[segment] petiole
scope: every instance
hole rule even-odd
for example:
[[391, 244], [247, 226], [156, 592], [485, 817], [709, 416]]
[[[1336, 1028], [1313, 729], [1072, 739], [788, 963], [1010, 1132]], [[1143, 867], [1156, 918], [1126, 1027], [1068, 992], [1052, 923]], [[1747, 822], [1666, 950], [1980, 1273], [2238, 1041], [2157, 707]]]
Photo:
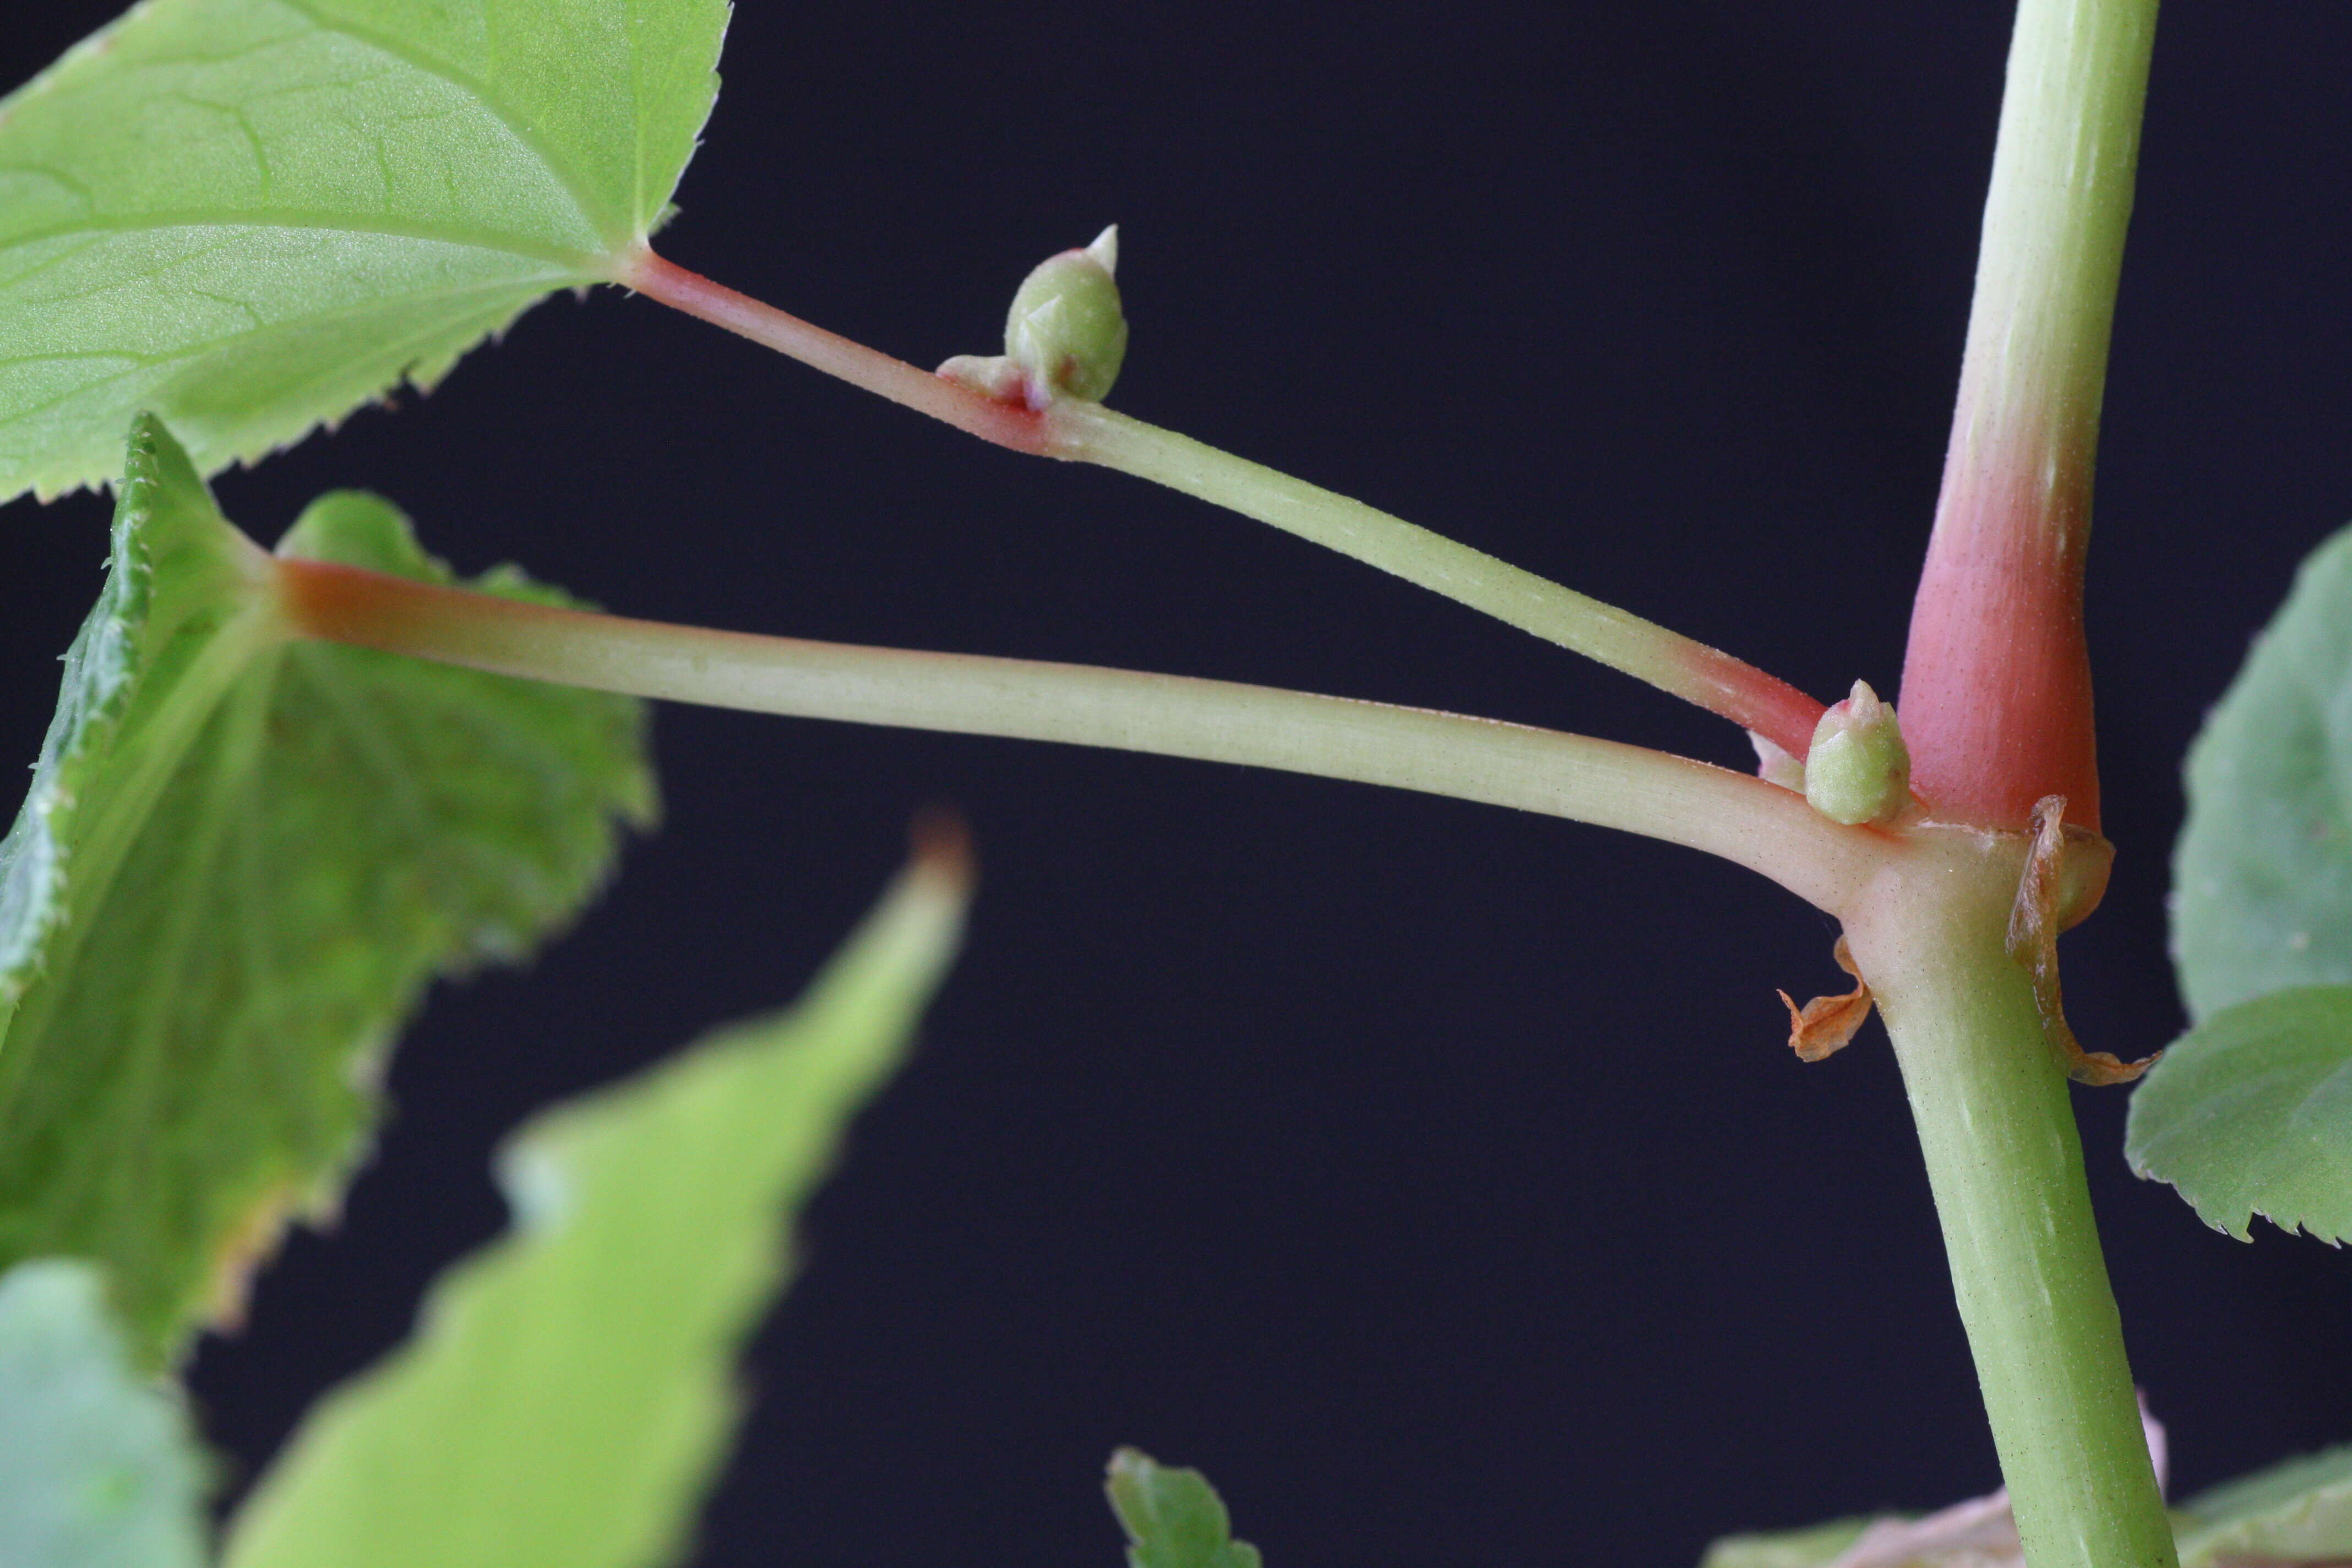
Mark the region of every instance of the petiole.
[[625, 288], [784, 353], [803, 363], [1015, 451], [1094, 463], [1152, 480], [1327, 546], [1657, 687], [1768, 738], [1797, 759], [1804, 756], [1824, 705], [1738, 658], [1370, 506], [1079, 398], [1062, 398], [1036, 410], [1019, 398], [993, 397], [964, 382], [932, 374], [819, 328], [641, 249], [614, 277]]
[[278, 600], [296, 634], [555, 683], [748, 710], [1099, 746], [1264, 767], [1421, 791], [1560, 816], [1697, 847], [1758, 871], [1825, 910], [1845, 908], [1898, 847], [1891, 837], [1829, 822], [1799, 795], [1751, 776], [1645, 748], [1463, 715], [1222, 681], [1021, 659], [882, 648], [709, 630], [536, 605], [319, 562], [278, 559]]

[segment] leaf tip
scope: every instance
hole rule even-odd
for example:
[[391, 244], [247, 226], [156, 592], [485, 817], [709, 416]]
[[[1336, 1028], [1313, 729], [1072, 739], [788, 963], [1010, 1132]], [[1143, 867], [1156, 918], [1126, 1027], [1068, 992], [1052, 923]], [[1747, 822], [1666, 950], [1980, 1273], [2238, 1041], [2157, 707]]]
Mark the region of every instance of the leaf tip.
[[928, 805], [918, 812], [909, 826], [910, 873], [960, 901], [969, 897], [977, 877], [977, 861], [969, 824], [954, 805], [942, 803]]

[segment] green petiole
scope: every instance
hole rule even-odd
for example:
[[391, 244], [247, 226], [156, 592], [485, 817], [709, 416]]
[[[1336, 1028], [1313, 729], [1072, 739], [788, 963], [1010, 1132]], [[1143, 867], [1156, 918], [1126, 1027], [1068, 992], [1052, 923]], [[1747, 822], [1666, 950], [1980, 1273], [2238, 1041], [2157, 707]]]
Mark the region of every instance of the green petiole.
[[1750, 868], [1823, 909], [1841, 910], [1866, 886], [1893, 845], [1883, 834], [1835, 825], [1809, 807], [1801, 795], [1751, 776], [1644, 748], [1462, 715], [1228, 682], [1047, 662], [854, 646], [709, 630], [535, 605], [320, 563], [279, 559], [279, 597], [294, 627], [309, 636], [554, 683], [748, 710], [1090, 745], [1256, 766], [1397, 787], [1542, 813], [1686, 845]]
[[1327, 546], [1633, 677], [1761, 734], [1801, 760], [1824, 706], [1784, 682], [1727, 654], [1360, 502], [1078, 398], [1061, 399], [1040, 410], [992, 396], [845, 339], [640, 249], [615, 275], [616, 283], [750, 339], [843, 380], [1013, 450], [1097, 464], [1152, 480]]

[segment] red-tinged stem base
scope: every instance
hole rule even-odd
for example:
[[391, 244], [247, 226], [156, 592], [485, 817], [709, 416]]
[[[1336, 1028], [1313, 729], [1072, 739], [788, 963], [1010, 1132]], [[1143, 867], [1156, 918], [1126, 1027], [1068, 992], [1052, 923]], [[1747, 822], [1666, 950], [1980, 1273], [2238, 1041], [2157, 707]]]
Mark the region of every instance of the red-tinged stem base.
[[673, 264], [648, 249], [642, 249], [616, 273], [614, 281], [648, 298], [751, 340], [857, 386], [934, 417], [996, 445], [1030, 455], [1058, 456], [1043, 416], [1022, 402], [995, 399], [845, 338]]
[[1915, 603], [1900, 699], [1901, 723], [1912, 754], [1914, 788], [1947, 819], [2015, 831], [2031, 824], [2036, 801], [2053, 795], [2066, 797], [2068, 822], [2095, 832], [2100, 823], [2091, 672], [2083, 619], [2081, 542], [2087, 532], [2087, 495], [2074, 500], [2017, 493], [2032, 487], [2015, 478], [2005, 483], [1965, 468], [1951, 475]]

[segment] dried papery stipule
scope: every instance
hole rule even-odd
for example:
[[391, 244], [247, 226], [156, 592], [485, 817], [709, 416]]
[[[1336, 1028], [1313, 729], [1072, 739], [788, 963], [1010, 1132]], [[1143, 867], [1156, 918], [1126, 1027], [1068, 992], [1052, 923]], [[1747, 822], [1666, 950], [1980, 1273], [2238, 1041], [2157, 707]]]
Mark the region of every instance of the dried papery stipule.
[[2056, 945], [2063, 923], [2065, 862], [2068, 837], [2064, 822], [2066, 798], [2052, 795], [2038, 801], [2033, 810], [2033, 837], [2007, 927], [2006, 944], [2009, 954], [2032, 976], [2035, 1003], [2051, 1044], [2063, 1055], [2070, 1079], [2093, 1087], [2127, 1083], [2138, 1078], [2163, 1054], [2159, 1052], [2128, 1064], [2111, 1053], [2084, 1051], [2064, 1017]]
[[1833, 947], [1833, 957], [1841, 968], [1856, 982], [1853, 991], [1843, 994], [1815, 997], [1800, 1008], [1786, 991], [1777, 993], [1789, 1011], [1790, 1022], [1789, 1046], [1802, 1061], [1820, 1062], [1847, 1045], [1870, 1016], [1874, 1005], [1870, 988], [1857, 968], [1845, 938], [1841, 936]]

